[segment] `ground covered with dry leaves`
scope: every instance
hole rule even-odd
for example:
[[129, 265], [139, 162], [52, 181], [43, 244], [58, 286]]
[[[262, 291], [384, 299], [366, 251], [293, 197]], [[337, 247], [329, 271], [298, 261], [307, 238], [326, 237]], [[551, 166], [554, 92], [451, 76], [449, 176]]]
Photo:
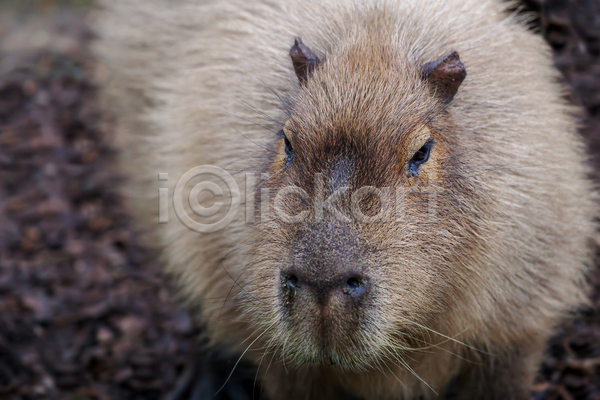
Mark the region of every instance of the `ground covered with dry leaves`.
[[[156, 257], [137, 243], [128, 218], [114, 189], [120, 179], [111, 167], [114, 156], [110, 149], [112, 124], [97, 102], [97, 89], [108, 76], [104, 68], [90, 55], [89, 44], [93, 38], [83, 9], [45, 10], [42, 16], [0, 11], [0, 399], [208, 399], [221, 384], [232, 366], [231, 360], [209, 353], [195, 339], [199, 333], [187, 311], [179, 305], [167, 280], [161, 276]], [[557, 67], [564, 73], [566, 83], [572, 90], [571, 99], [585, 108], [582, 127], [596, 165], [600, 167], [600, 3], [596, 0], [528, 0], [527, 9], [542, 11], [539, 18], [531, 24], [552, 44]], [[576, 320], [565, 324], [552, 340], [533, 393], [533, 399], [600, 400], [600, 269], [590, 276], [594, 287], [592, 307], [581, 312]], [[248, 388], [252, 386], [254, 373], [242, 367], [216, 399], [251, 399]]]

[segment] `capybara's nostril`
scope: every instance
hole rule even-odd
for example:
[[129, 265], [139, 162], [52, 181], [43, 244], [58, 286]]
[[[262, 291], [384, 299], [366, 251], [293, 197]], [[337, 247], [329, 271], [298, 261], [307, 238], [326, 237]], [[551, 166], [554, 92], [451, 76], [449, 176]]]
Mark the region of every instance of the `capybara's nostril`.
[[292, 274], [282, 274], [282, 292], [284, 300], [290, 302], [296, 297], [297, 293], [300, 288], [296, 275]]
[[345, 286], [344, 291], [343, 289], [344, 294], [348, 295], [354, 298], [358, 298], [363, 296], [366, 292], [368, 288], [367, 282], [363, 278], [355, 276], [348, 279]]
[[347, 284], [348, 288], [353, 289], [354, 289], [358, 288], [361, 284], [359, 278], [354, 277], [349, 279], [348, 278]]

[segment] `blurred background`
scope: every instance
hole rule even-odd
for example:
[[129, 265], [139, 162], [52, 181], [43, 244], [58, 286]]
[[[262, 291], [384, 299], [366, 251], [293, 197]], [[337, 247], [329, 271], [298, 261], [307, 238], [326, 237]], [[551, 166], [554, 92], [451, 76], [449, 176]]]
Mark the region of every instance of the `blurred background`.
[[[208, 399], [221, 386], [235, 361], [207, 352], [197, 338], [201, 330], [195, 327], [188, 311], [181, 307], [172, 287], [162, 275], [155, 256], [139, 245], [115, 188], [121, 178], [111, 165], [114, 155], [110, 147], [113, 122], [98, 103], [97, 91], [111, 76], [106, 67], [90, 53], [90, 43], [96, 38], [91, 27], [93, 0], [0, 0], [0, 399], [166, 399]], [[530, 29], [545, 37], [552, 48], [556, 66], [563, 74], [567, 98], [582, 107], [581, 133], [587, 140], [597, 180], [600, 170], [600, 0], [524, 0], [514, 4], [515, 12], [537, 12]], [[532, 392], [532, 399], [600, 400], [600, 269], [592, 273], [592, 303], [572, 321], [564, 323], [556, 332]], [[217, 399], [250, 399], [254, 372], [241, 367]]]

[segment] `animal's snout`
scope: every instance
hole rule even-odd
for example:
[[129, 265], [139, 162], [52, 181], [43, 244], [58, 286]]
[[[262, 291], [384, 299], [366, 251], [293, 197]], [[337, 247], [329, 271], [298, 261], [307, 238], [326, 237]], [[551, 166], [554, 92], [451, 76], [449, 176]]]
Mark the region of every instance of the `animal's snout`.
[[286, 303], [291, 304], [297, 297], [302, 296], [306, 300], [311, 301], [311, 300], [323, 305], [327, 305], [332, 299], [336, 299], [342, 302], [349, 300], [357, 301], [366, 295], [369, 289], [369, 280], [363, 274], [355, 272], [349, 272], [332, 276], [305, 274], [297, 269], [292, 269], [282, 274], [282, 294]]
[[370, 280], [366, 271], [364, 251], [356, 234], [347, 227], [327, 224], [313, 226], [299, 234], [291, 266], [283, 270], [281, 274], [282, 294], [286, 303], [290, 305], [295, 302], [306, 302], [326, 306], [332, 302], [343, 304], [349, 301], [357, 302], [369, 292]]

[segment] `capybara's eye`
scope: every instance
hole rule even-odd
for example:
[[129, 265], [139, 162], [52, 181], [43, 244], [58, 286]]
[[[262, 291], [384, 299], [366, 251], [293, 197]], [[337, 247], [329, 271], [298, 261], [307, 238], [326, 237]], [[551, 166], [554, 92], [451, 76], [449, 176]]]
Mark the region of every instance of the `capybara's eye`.
[[430, 140], [418, 150], [414, 155], [410, 161], [408, 167], [409, 173], [415, 176], [417, 175], [419, 166], [424, 163], [429, 159], [430, 152], [434, 142]]
[[284, 143], [286, 155], [287, 156], [286, 161], [286, 165], [290, 163], [293, 157], [293, 151], [291, 143], [289, 139], [284, 135]]

